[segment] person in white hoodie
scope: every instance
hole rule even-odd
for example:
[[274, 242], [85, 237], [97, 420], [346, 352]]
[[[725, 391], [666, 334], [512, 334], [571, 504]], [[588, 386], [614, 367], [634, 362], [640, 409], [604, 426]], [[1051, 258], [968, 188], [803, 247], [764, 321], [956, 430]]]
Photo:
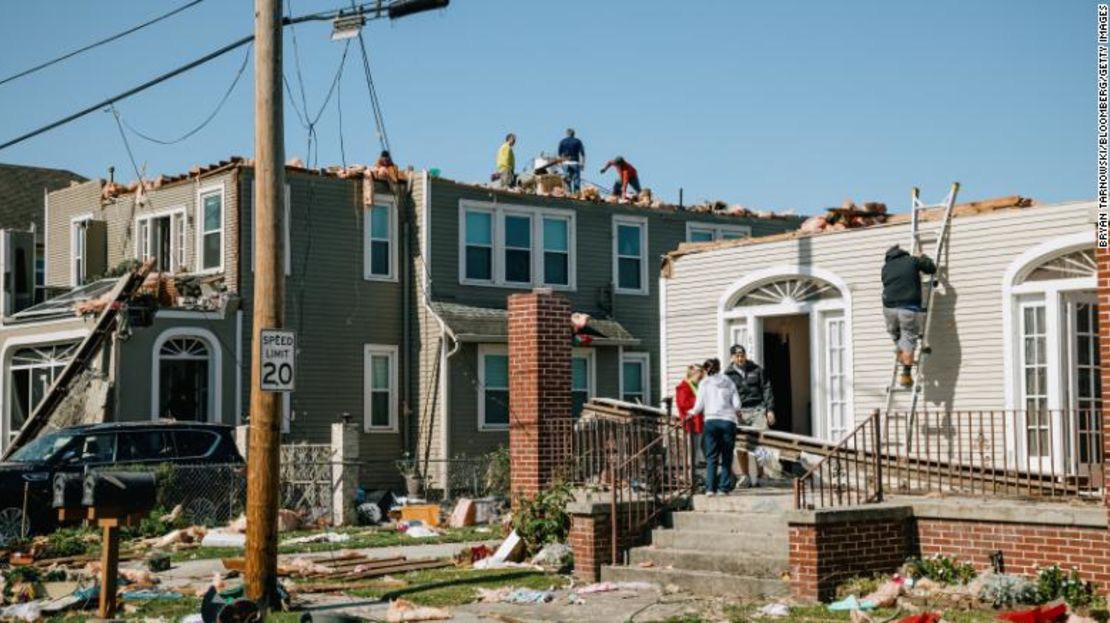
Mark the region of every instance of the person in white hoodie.
[[721, 373], [721, 365], [719, 359], [713, 358], [703, 363], [706, 376], [699, 385], [697, 399], [690, 414], [704, 414], [703, 446], [705, 451], [707, 467], [706, 476], [706, 492], [707, 496], [726, 495], [734, 489], [732, 464], [735, 448], [738, 421], [737, 414], [742, 404], [734, 382]]

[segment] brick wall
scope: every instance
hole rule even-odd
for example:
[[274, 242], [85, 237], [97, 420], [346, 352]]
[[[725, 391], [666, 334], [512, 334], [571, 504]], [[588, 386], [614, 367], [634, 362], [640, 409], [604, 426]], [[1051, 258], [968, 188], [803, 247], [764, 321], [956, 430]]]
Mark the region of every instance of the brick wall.
[[511, 490], [514, 498], [530, 496], [549, 485], [569, 455], [569, 430], [566, 426], [571, 414], [571, 320], [571, 306], [565, 298], [552, 294], [550, 290], [538, 289], [530, 293], [515, 294], [508, 297], [508, 333]]
[[842, 581], [853, 576], [891, 573], [905, 562], [913, 542], [906, 509], [891, 509], [880, 513], [860, 512], [858, 518], [790, 525], [789, 532], [792, 594], [798, 599], [811, 600], [828, 600], [834, 596], [836, 587]]
[[917, 518], [916, 523], [918, 550], [923, 555], [946, 554], [974, 564], [978, 570], [990, 569], [990, 554], [1002, 550], [1006, 572], [1021, 575], [1034, 575], [1038, 567], [1059, 564], [1063, 568], [1077, 567], [1084, 578], [1095, 582], [1105, 589], [1110, 586], [1110, 534], [1105, 529], [1041, 525]]

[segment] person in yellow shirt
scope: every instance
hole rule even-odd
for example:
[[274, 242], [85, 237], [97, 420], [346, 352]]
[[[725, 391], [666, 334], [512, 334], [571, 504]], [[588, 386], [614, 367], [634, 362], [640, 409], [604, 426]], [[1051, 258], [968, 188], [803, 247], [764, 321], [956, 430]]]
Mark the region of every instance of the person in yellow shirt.
[[502, 187], [509, 188], [515, 185], [515, 155], [513, 150], [516, 140], [515, 134], [509, 133], [506, 137], [504, 142], [498, 151], [496, 163], [496, 174]]

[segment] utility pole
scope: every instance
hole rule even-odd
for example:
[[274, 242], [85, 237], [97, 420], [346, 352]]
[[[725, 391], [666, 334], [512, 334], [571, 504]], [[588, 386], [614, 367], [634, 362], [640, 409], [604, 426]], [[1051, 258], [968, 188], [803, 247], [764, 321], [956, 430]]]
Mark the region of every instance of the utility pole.
[[257, 602], [264, 612], [277, 606], [277, 518], [279, 490], [281, 395], [261, 389], [261, 330], [281, 327], [283, 323], [284, 276], [282, 272], [283, 238], [280, 234], [284, 187], [284, 147], [282, 81], [282, 13], [280, 0], [255, 0], [255, 176], [254, 235], [256, 251], [253, 296], [247, 510], [245, 577], [247, 598]]

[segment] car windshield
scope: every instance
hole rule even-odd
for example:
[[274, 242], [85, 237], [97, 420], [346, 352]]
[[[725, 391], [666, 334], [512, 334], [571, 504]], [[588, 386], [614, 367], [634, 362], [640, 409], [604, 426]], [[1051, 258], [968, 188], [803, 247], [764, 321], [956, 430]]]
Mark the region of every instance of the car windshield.
[[66, 432], [55, 432], [37, 438], [18, 450], [10, 457], [10, 461], [32, 463], [41, 463], [49, 461], [60, 450], [69, 444], [76, 435]]

